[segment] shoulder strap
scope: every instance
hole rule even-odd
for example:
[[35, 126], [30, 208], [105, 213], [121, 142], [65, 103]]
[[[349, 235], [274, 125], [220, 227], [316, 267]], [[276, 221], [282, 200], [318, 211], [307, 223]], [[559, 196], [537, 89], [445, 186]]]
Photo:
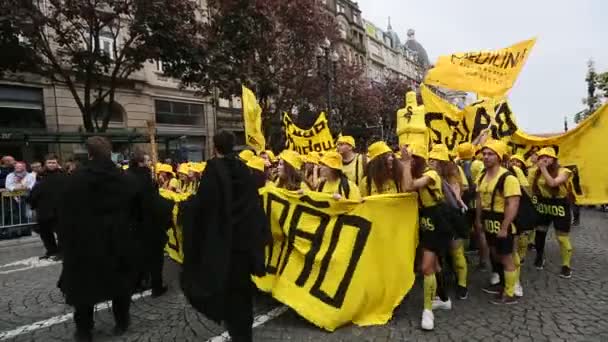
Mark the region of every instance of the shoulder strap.
[[355, 168], [355, 182], [358, 186], [359, 182], [359, 174], [360, 156], [362, 155], [358, 154], [357, 154], [355, 158], [356, 159]]
[[318, 192], [323, 192], [323, 191], [326, 181], [324, 180], [320, 182], [318, 186]]
[[348, 182], [348, 178], [344, 175], [340, 177], [340, 183], [339, 188], [340, 186], [339, 192], [344, 195], [346, 199], [348, 199], [350, 194], [350, 186]]
[[494, 210], [495, 200], [496, 194], [497, 194], [499, 190], [504, 196], [504, 189], [506, 178], [510, 175], [512, 175], [510, 171], [508, 171], [504, 173], [498, 178], [496, 185], [493, 190], [492, 195], [490, 207], [493, 212]]

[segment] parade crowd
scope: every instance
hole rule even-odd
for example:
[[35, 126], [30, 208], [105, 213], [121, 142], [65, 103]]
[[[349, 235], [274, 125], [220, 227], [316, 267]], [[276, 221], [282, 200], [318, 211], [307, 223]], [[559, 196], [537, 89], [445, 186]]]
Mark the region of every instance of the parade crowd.
[[[234, 151], [234, 135], [220, 131], [214, 138], [214, 158], [202, 163], [187, 162], [175, 166], [164, 162], [153, 165], [149, 154], [137, 150], [127, 165], [120, 166], [111, 161], [111, 143], [103, 137], [92, 137], [87, 140], [88, 162], [78, 167], [74, 164], [61, 166], [56, 156], [48, 155], [42, 165], [31, 165], [32, 172], [27, 172], [25, 164], [8, 157], [2, 158], [2, 185], [10, 191], [26, 191], [27, 200], [36, 214], [40, 235], [46, 249], [44, 257], [64, 261], [58, 284], [69, 304], [75, 307], [76, 339], [84, 342], [92, 339], [94, 304], [112, 299], [117, 336], [128, 330], [130, 295], [149, 287], [154, 298], [168, 291], [162, 280], [163, 250], [167, 240], [166, 230], [172, 225], [172, 204], [158, 194], [164, 190], [191, 196], [180, 219], [184, 227], [184, 259], [181, 286], [190, 304], [217, 322], [225, 322], [233, 341], [251, 341], [252, 303], [251, 275], [264, 275], [264, 249], [271, 239], [268, 223], [258, 193], [262, 187], [276, 187], [303, 194], [311, 191], [329, 194], [335, 200], [362, 201], [365, 196], [417, 192], [419, 208], [419, 247], [416, 269], [423, 280], [424, 296], [421, 324], [423, 330], [434, 330], [434, 311], [452, 309], [451, 293], [460, 300], [467, 300], [469, 286], [465, 247], [479, 252], [479, 268], [492, 270], [487, 284], [480, 284], [493, 304], [515, 306], [523, 295], [521, 265], [528, 260], [528, 249], [535, 249], [533, 260], [535, 268], [542, 271], [545, 262], [544, 251], [549, 226], [554, 227], [561, 254], [561, 278], [572, 278], [570, 229], [579, 219], [572, 214], [571, 170], [560, 166], [557, 154], [552, 147], [540, 149], [528, 158], [510, 154], [504, 142], [488, 139], [481, 144], [462, 143], [453, 153], [444, 145], [423, 146], [409, 145], [395, 151], [382, 141], [375, 142], [358, 154], [354, 137], [339, 136], [336, 151], [302, 155], [288, 149], [276, 154], [269, 150], [256, 153], [252, 150]], [[455, 274], [456, 284], [449, 283], [448, 272]]]

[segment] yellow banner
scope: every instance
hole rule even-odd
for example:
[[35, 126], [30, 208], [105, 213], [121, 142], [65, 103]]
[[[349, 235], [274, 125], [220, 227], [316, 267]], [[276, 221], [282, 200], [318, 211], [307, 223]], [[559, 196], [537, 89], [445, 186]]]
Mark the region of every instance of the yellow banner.
[[413, 272], [417, 235], [417, 201], [414, 195], [385, 195], [368, 197], [364, 203], [332, 200], [328, 195], [316, 193], [298, 194], [275, 188], [265, 188], [262, 192], [273, 235], [273, 244], [267, 251], [267, 277], [254, 279], [259, 289], [270, 293], [278, 300], [286, 304], [312, 323], [329, 331], [351, 322], [361, 326], [384, 324], [390, 320], [393, 311], [412, 287], [415, 277]]
[[245, 86], [242, 86], [242, 100], [244, 124], [247, 145], [252, 147], [258, 154], [261, 151], [265, 150], [265, 138], [262, 129], [262, 110], [253, 92]]
[[175, 203], [172, 211], [172, 225], [167, 232], [168, 236], [168, 241], [165, 250], [173, 260], [181, 264], [184, 258], [182, 245], [183, 237], [182, 227], [178, 225], [177, 219], [179, 212], [180, 203], [185, 201], [193, 194], [181, 194], [165, 189], [159, 189], [160, 195], [164, 198], [172, 201]]
[[397, 134], [400, 146], [414, 144], [425, 146], [427, 146], [429, 142], [429, 135], [425, 123], [425, 109], [424, 105], [419, 105], [417, 101], [417, 96], [415, 92], [411, 91], [406, 93], [405, 107], [399, 110], [398, 110], [396, 119], [397, 127]]
[[478, 51], [454, 54], [446, 56], [440, 56], [437, 63], [427, 74], [424, 81], [427, 84], [455, 90], [475, 92], [480, 95], [490, 97], [503, 96], [511, 89], [537, 40], [530, 39], [506, 48], [493, 51]]
[[286, 149], [293, 150], [303, 155], [305, 155], [312, 151], [321, 152], [335, 150], [335, 145], [330, 131], [329, 124], [325, 114], [322, 111], [311, 128], [304, 130], [295, 125], [295, 124], [287, 113], [284, 113], [283, 120], [283, 124], [286, 136]]

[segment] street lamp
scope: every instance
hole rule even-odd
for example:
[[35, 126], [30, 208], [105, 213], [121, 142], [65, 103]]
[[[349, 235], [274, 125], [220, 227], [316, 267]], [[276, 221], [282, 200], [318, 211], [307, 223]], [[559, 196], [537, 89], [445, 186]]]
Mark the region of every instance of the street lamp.
[[336, 124], [333, 111], [332, 84], [335, 80], [337, 65], [340, 57], [336, 52], [331, 49], [331, 42], [326, 38], [317, 49], [317, 59], [318, 75], [325, 81], [326, 87], [326, 102], [328, 119], [330, 123], [330, 127], [335, 128]]

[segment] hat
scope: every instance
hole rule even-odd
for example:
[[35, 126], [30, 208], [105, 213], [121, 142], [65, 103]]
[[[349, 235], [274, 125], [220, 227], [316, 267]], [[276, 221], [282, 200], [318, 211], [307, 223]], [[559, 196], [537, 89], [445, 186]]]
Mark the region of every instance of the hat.
[[490, 140], [483, 146], [482, 150], [485, 149], [489, 149], [499, 156], [500, 160], [504, 159], [505, 155], [507, 155], [507, 147], [505, 143], [501, 141], [497, 140]]
[[206, 167], [206, 163], [205, 162], [201, 162], [199, 163], [192, 163], [191, 170], [194, 172], [198, 173], [202, 173]]
[[249, 168], [263, 172], [265, 171], [266, 161], [266, 160], [260, 157], [256, 156], [253, 156], [246, 164]]
[[368, 147], [368, 157], [370, 161], [386, 153], [392, 153], [392, 151], [388, 145], [383, 141], [379, 141], [372, 144]]
[[412, 144], [408, 146], [408, 150], [411, 155], [414, 156], [422, 158], [425, 160], [429, 159], [428, 158], [428, 150], [426, 146], [419, 144]]
[[342, 157], [339, 153], [332, 151], [331, 152], [327, 152], [320, 160], [320, 164], [324, 165], [332, 169], [338, 170], [342, 170], [343, 166], [343, 162]]
[[249, 161], [255, 154], [253, 151], [245, 149], [240, 152], [238, 156], [239, 156], [239, 158], [245, 162]]
[[126, 164], [122, 166], [122, 170], [128, 170], [129, 169], [129, 165], [127, 164]]
[[458, 157], [461, 159], [472, 159], [475, 154], [474, 146], [470, 143], [466, 142], [459, 145], [457, 148]]
[[556, 159], [557, 159], [557, 156], [554, 148], [552, 147], [544, 147], [546, 148], [542, 148], [539, 152], [538, 150], [537, 156], [540, 158], [542, 156], [550, 157]]
[[526, 161], [525, 161], [524, 157], [518, 154], [515, 154], [510, 157], [510, 160], [515, 160], [520, 161], [523, 165], [527, 165]]
[[276, 162], [277, 160], [277, 159], [274, 153], [270, 150], [266, 150], [261, 153], [265, 153], [268, 157], [271, 162]]
[[435, 145], [434, 145], [430, 153], [429, 154], [429, 159], [432, 159], [442, 161], [446, 161], [446, 162], [450, 161], [448, 149], [446, 145], [444, 144], [437, 144]]
[[294, 151], [290, 150], [285, 150], [281, 153], [280, 158], [297, 170], [299, 170], [302, 168], [303, 162], [301, 155]]
[[309, 154], [303, 157], [305, 163], [317, 164], [318, 165], [321, 159], [320, 155], [316, 152], [310, 152]]
[[176, 175], [175, 174], [171, 165], [167, 164], [161, 164], [159, 168], [157, 169], [157, 173], [162, 172], [170, 173], [174, 175]]
[[177, 172], [183, 174], [188, 175], [190, 168], [188, 164], [187, 163], [183, 163], [179, 165]]
[[355, 140], [352, 136], [340, 136], [337, 141], [337, 144], [344, 143], [349, 145], [354, 148], [356, 147]]

